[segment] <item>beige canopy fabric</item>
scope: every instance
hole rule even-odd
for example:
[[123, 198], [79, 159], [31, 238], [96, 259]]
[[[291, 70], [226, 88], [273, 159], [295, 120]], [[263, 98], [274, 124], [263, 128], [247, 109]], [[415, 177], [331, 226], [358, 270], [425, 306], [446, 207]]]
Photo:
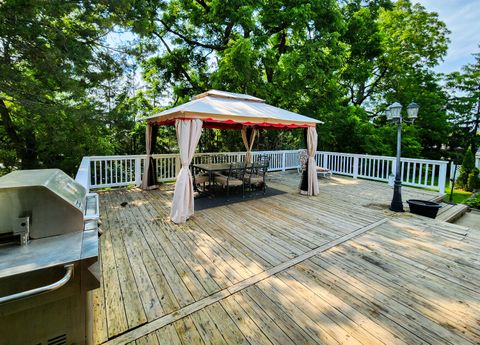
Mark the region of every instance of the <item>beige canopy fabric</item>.
[[241, 129], [245, 125], [260, 128], [302, 128], [310, 127], [322, 122], [312, 118], [279, 108], [267, 104], [261, 99], [251, 96], [225, 92], [216, 90], [211, 90], [202, 94], [195, 96], [193, 100], [179, 106], [168, 109], [145, 119], [150, 123], [165, 124], [173, 124], [176, 119], [199, 119], [203, 121], [203, 128], [224, 128]]
[[315, 127], [309, 127], [307, 131], [307, 149], [309, 158], [308, 159], [308, 195], [319, 195], [319, 189], [317, 175], [316, 166], [317, 166], [316, 162], [314, 158], [317, 147], [318, 139], [317, 133]]
[[175, 124], [180, 153], [181, 168], [176, 179], [173, 201], [172, 202], [170, 218], [175, 223], [184, 223], [194, 212], [194, 196], [192, 176], [190, 171], [189, 166], [193, 158], [194, 153], [202, 132], [202, 120], [176, 120]]
[[252, 163], [253, 159], [251, 151], [252, 151], [253, 146], [258, 130], [254, 128], [252, 130], [250, 137], [250, 142], [248, 141], [249, 139], [247, 136], [247, 128], [243, 127], [241, 131], [242, 139], [245, 146], [246, 150], [245, 162], [248, 164]]

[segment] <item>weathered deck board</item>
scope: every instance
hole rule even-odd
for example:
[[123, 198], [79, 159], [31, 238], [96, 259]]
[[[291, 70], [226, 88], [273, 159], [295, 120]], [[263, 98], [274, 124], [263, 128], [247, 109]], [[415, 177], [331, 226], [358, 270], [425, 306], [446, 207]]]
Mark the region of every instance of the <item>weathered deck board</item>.
[[[171, 184], [147, 193], [136, 189], [101, 192], [103, 229], [101, 261], [103, 270], [102, 288], [95, 293], [95, 342], [146, 344], [414, 344], [429, 343], [462, 344], [479, 343], [480, 277], [479, 236], [469, 236], [470, 229], [407, 214], [395, 214], [388, 210], [392, 192], [387, 185], [374, 182], [335, 177], [320, 183], [321, 194], [317, 197], [305, 197], [296, 193], [298, 174], [271, 174], [270, 185], [287, 193], [199, 211], [186, 224], [178, 226], [168, 221], [172, 192]], [[404, 198], [434, 198], [436, 193], [404, 187]]]
[[[117, 263], [115, 259], [112, 241], [112, 234], [116, 235], [116, 230], [110, 230], [101, 237], [101, 247], [102, 251], [101, 255], [102, 273], [102, 284], [101, 288], [104, 292], [100, 294], [105, 298], [105, 302], [99, 304], [105, 307], [105, 311], [107, 330], [107, 337], [109, 338], [125, 331], [128, 330], [127, 318], [125, 310], [124, 297], [120, 288], [119, 270], [117, 270]], [[109, 212], [106, 207], [107, 203], [105, 201], [101, 203], [102, 208], [101, 211], [104, 216], [104, 226], [108, 229], [112, 229], [117, 228], [108, 220]], [[98, 338], [103, 338], [104, 334], [98, 336]], [[98, 315], [103, 312], [97, 311]]]
[[[144, 249], [139, 229], [129, 218], [127, 213], [122, 212], [121, 208], [117, 207], [110, 213], [110, 217], [116, 221], [119, 226], [117, 235], [112, 233], [114, 251], [117, 262], [117, 268], [118, 272], [125, 271], [121, 276], [121, 283], [122, 294], [130, 296], [125, 302], [128, 322], [130, 327], [134, 327], [153, 319], [163, 313], [157, 296], [155, 292], [155, 288], [151, 281], [146, 267], [143, 258], [146, 253]], [[117, 192], [109, 195], [111, 204], [120, 204]], [[129, 306], [136, 306], [130, 309]]]

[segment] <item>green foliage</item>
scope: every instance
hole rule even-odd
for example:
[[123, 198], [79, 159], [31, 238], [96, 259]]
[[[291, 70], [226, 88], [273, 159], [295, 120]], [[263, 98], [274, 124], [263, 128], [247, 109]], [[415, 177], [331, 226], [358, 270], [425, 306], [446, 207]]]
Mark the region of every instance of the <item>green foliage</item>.
[[[388, 104], [399, 101], [406, 107], [413, 100], [421, 106], [416, 123], [403, 125], [402, 155], [407, 157], [444, 158], [451, 155], [441, 147], [459, 151], [471, 144], [475, 150], [479, 138], [472, 135], [478, 123], [479, 58], [460, 73], [452, 74], [446, 88], [433, 68], [446, 55], [449, 31], [437, 15], [407, 0], [350, 0], [341, 2], [333, 0], [265, 1], [172, 0], [102, 1], [82, 0], [71, 2], [57, 0], [28, 2], [9, 0], [0, 3], [0, 96], [0, 171], [17, 168], [58, 167], [72, 173], [84, 155], [145, 153], [144, 124], [135, 122], [139, 118], [190, 100], [192, 96], [211, 88], [254, 95], [265, 99], [267, 103], [322, 120], [326, 123], [318, 127], [319, 149], [335, 151], [393, 156], [396, 152], [396, 127], [386, 122], [383, 112]], [[261, 131], [254, 150], [298, 149], [303, 144], [303, 130], [286, 131]], [[203, 151], [235, 151], [244, 149], [239, 132], [206, 129], [198, 147]], [[157, 152], [173, 152], [178, 150], [174, 127], [160, 127], [157, 143]], [[127, 47], [106, 48], [110, 43], [106, 38], [113, 31], [125, 31], [134, 37]], [[142, 88], [136, 88], [141, 77]]]
[[[460, 188], [464, 188], [469, 191], [473, 191], [469, 187], [468, 183], [470, 178], [470, 175], [475, 167], [475, 158], [472, 151], [471, 147], [469, 147], [466, 151], [463, 160], [459, 176], [457, 180], [457, 184]], [[472, 181], [472, 185], [471, 186], [475, 185], [474, 184], [473, 179]]]
[[[398, 100], [406, 105], [414, 99], [423, 106], [416, 126], [405, 126], [403, 154], [414, 157], [441, 158], [440, 148], [449, 130], [444, 103], [445, 96], [438, 79], [431, 70], [446, 52], [448, 30], [435, 14], [427, 12], [421, 5], [413, 5], [408, 1], [350, 1], [340, 8], [336, 1], [310, 1], [290, 2], [277, 0], [272, 2], [220, 2], [172, 1], [166, 6], [155, 2], [157, 10], [145, 13], [143, 7], [133, 9], [130, 15], [136, 11], [150, 17], [156, 25], [141, 29], [137, 26], [132, 28], [154, 47], [162, 46], [165, 50], [154, 49], [153, 55], [144, 67], [146, 80], [158, 94], [172, 89], [174, 105], [189, 100], [189, 96], [211, 87], [228, 91], [252, 94], [266, 99], [268, 103], [323, 120], [326, 124], [319, 127], [319, 147], [326, 150], [395, 155], [396, 133], [384, 121], [371, 124], [370, 116], [378, 114], [389, 103]], [[200, 147], [205, 150], [216, 148], [235, 149], [239, 146], [236, 136], [210, 131], [205, 137], [212, 140], [212, 145], [202, 140]], [[290, 140], [291, 135], [281, 134], [280, 139], [288, 141], [283, 145], [276, 140], [277, 132], [262, 135], [258, 148], [272, 149], [285, 146], [302, 140]]]
[[212, 85], [214, 88], [227, 89], [235, 92], [248, 94], [257, 93], [262, 84], [261, 71], [256, 68], [252, 68], [257, 62], [259, 58], [258, 51], [254, 48], [250, 38], [243, 38], [241, 37], [236, 40], [230, 42], [227, 48], [219, 53], [219, 61], [217, 70], [212, 77]]
[[480, 136], [478, 135], [480, 120], [480, 54], [473, 54], [475, 58], [475, 63], [465, 65], [460, 72], [454, 72], [448, 75], [446, 88], [449, 94], [448, 104], [448, 108], [453, 124], [453, 132], [449, 139], [449, 145], [452, 150], [465, 148], [471, 146], [474, 153], [480, 145]]
[[475, 168], [474, 167], [470, 173], [469, 173], [466, 186], [466, 190], [469, 191], [474, 191], [480, 187], [479, 173], [479, 169]]
[[[325, 119], [325, 124], [318, 129], [319, 137], [319, 148], [323, 150], [327, 150], [365, 154], [395, 156], [396, 152], [397, 129], [396, 125], [379, 125], [368, 121], [368, 114], [363, 108], [354, 106], [349, 106], [342, 109]], [[404, 124], [402, 127], [402, 156], [411, 157], [421, 157], [422, 147], [418, 139], [417, 128]]]
[[109, 131], [108, 122], [102, 115], [102, 105], [96, 102], [95, 96], [101, 88], [103, 82], [111, 79], [120, 71], [111, 55], [101, 45], [100, 38], [107, 33], [111, 25], [108, 8], [103, 2], [83, 1], [70, 2], [56, 0], [30, 2], [7, 0], [0, 3], [0, 115], [3, 123], [0, 132], [0, 157], [5, 169], [45, 167], [59, 167], [73, 174], [82, 156], [91, 153], [110, 153], [114, 144], [105, 137]]
[[475, 166], [475, 158], [471, 147], [469, 147], [466, 152], [463, 159], [462, 166], [463, 169], [470, 172]]
[[[454, 187], [452, 198], [452, 202], [455, 204], [459, 204], [463, 203], [472, 196], [472, 193], [461, 189], [455, 189]], [[446, 188], [446, 194], [444, 200], [444, 202], [448, 203], [450, 202], [451, 188], [450, 189]]]
[[467, 199], [465, 202], [468, 206], [473, 208], [480, 209], [480, 195], [478, 195], [472, 198]]

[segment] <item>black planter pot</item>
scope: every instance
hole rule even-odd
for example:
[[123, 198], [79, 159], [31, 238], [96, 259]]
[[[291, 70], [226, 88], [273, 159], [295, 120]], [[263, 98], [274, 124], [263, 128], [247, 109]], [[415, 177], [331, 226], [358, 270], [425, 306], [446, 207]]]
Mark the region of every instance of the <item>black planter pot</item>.
[[422, 200], [410, 199], [411, 200], [407, 200], [410, 210], [410, 212], [431, 218], [436, 218], [438, 211], [442, 206], [439, 204], [434, 202]]

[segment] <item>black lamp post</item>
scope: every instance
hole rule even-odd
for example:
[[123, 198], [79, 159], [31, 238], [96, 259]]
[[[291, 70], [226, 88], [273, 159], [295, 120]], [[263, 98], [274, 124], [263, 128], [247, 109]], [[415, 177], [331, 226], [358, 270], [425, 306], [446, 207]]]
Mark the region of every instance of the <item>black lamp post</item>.
[[[396, 167], [394, 187], [394, 192], [391, 204], [390, 209], [395, 212], [404, 212], [401, 191], [401, 128], [403, 120], [401, 113], [402, 106], [399, 102], [395, 102], [387, 108], [386, 112], [387, 120], [397, 123], [397, 146]], [[411, 103], [407, 108], [407, 118], [413, 121], [417, 118], [419, 107], [416, 103]]]

